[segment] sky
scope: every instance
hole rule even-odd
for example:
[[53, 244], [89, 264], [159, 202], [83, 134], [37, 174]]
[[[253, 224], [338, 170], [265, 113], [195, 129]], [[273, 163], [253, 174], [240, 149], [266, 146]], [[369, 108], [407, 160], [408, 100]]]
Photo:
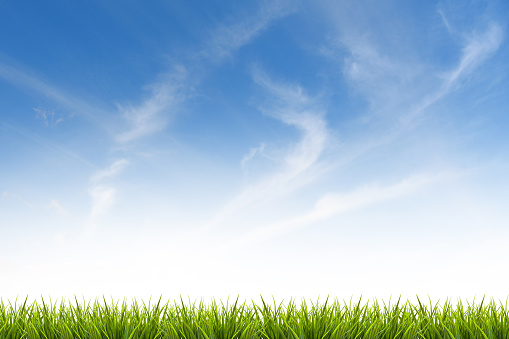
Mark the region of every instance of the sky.
[[509, 5], [508, 1], [242, 1], [89, 1], [80, 3], [59, 0], [48, 2], [1, 1], [0, 8], [0, 288], [2, 300], [110, 298], [213, 300], [313, 300], [392, 300], [471, 301], [489, 299], [504, 303], [508, 297], [509, 219], [509, 46], [508, 41]]

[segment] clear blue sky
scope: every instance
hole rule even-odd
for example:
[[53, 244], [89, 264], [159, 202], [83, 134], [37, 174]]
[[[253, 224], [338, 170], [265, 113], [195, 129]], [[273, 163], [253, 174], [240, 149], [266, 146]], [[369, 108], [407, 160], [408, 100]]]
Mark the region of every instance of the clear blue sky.
[[1, 1], [0, 8], [0, 281], [2, 298], [29, 297], [112, 296], [116, 298], [157, 296], [225, 299], [229, 296], [256, 300], [261, 295], [280, 299], [325, 297], [377, 299], [426, 297], [477, 300], [484, 295], [503, 301], [507, 296], [509, 246], [509, 67], [508, 30], [509, 6], [508, 1], [149, 1], [88, 1], [83, 3], [60, 1]]

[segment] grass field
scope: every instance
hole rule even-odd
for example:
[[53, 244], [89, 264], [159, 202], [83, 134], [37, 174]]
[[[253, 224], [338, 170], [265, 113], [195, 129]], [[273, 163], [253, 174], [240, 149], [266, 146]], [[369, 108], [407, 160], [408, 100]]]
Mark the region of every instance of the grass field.
[[22, 304], [0, 301], [0, 339], [38, 338], [107, 338], [111, 339], [132, 338], [206, 338], [210, 339], [255, 338], [307, 338], [312, 339], [341, 338], [460, 338], [509, 339], [509, 315], [506, 302], [505, 306], [501, 303], [497, 306], [493, 300], [487, 304], [483, 299], [479, 305], [469, 304], [465, 308], [460, 300], [454, 309], [447, 299], [443, 306], [421, 303], [419, 297], [417, 306], [400, 300], [392, 306], [383, 304], [383, 309], [377, 302], [361, 305], [361, 300], [353, 304], [339, 301], [329, 302], [328, 298], [323, 304], [313, 303], [309, 307], [304, 300], [298, 307], [292, 300], [287, 304], [266, 303], [262, 298], [260, 303], [240, 304], [236, 301], [230, 305], [213, 301], [209, 304], [185, 302], [181, 298], [179, 302], [161, 304], [161, 299], [153, 305], [144, 303], [140, 306], [134, 299], [129, 307], [124, 299], [123, 304], [95, 300], [93, 304], [79, 303], [75, 297], [74, 302], [49, 304], [42, 299], [29, 305], [26, 300]]

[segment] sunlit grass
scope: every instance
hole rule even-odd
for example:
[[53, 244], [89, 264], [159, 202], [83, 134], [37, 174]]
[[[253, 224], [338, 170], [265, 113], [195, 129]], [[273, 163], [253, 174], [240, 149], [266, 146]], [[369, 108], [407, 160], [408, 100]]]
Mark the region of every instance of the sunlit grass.
[[76, 298], [74, 303], [49, 304], [42, 299], [29, 305], [26, 301], [19, 305], [0, 300], [0, 339], [43, 338], [106, 338], [110, 339], [149, 338], [201, 338], [205, 339], [268, 338], [330, 339], [335, 338], [460, 338], [509, 339], [509, 316], [507, 304], [497, 306], [493, 300], [486, 305], [483, 298], [480, 305], [468, 304], [467, 308], [458, 300], [455, 310], [447, 300], [443, 306], [421, 303], [419, 297], [417, 306], [407, 302], [401, 305], [400, 300], [393, 306], [383, 304], [383, 310], [376, 300], [372, 305], [357, 303], [347, 305], [336, 300], [331, 304], [328, 299], [322, 304], [312, 304], [310, 308], [303, 300], [299, 307], [291, 300], [287, 305], [265, 302], [262, 297], [261, 303], [239, 304], [237, 299], [232, 305], [213, 302], [209, 305], [202, 303], [185, 303], [181, 298], [179, 302], [161, 304], [161, 299], [154, 305], [138, 305], [135, 299], [129, 307], [124, 299], [123, 304], [97, 300], [92, 304], [80, 303]]

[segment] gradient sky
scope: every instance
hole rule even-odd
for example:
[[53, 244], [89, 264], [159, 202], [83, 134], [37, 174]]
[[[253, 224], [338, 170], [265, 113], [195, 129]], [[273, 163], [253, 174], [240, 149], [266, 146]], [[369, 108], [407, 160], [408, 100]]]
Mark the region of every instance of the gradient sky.
[[228, 296], [255, 301], [263, 298], [324, 300], [327, 295], [340, 300], [416, 298], [478, 300], [484, 296], [506, 301], [509, 283], [509, 96], [508, 1], [500, 1], [176, 1], [89, 1], [80, 3], [58, 0], [49, 2], [1, 1], [0, 6], [0, 292], [2, 298], [60, 298], [109, 296], [116, 298], [183, 297], [226, 300]]

